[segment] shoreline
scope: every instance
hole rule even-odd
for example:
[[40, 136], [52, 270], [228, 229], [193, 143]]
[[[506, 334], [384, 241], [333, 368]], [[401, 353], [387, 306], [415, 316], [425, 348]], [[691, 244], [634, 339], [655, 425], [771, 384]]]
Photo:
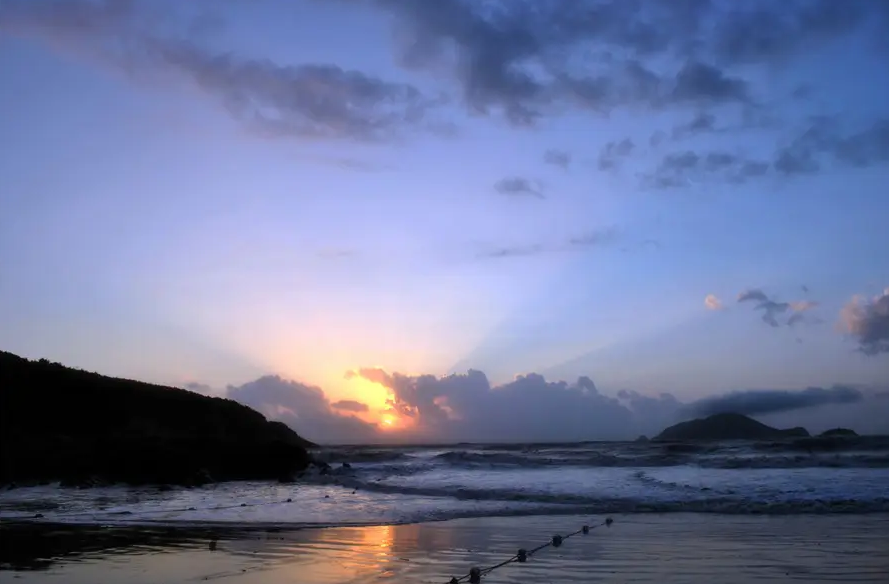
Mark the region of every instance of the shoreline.
[[[41, 584], [60, 579], [73, 584], [102, 581], [112, 568], [118, 580], [136, 584], [148, 582], [222, 579], [240, 583], [266, 582], [271, 584], [298, 581], [308, 584], [367, 581], [382, 578], [416, 582], [448, 582], [450, 577], [464, 575], [472, 566], [487, 567], [508, 559], [521, 547], [529, 549], [548, 541], [553, 534], [567, 535], [585, 525], [598, 525], [605, 517], [546, 516], [492, 517], [356, 527], [248, 528], [226, 526], [173, 528], [157, 526], [122, 527], [80, 526], [37, 523], [0, 525], [5, 568], [9, 568], [10, 543], [14, 541], [20, 570], [13, 572], [19, 580]], [[612, 527], [599, 527], [531, 557], [526, 564], [507, 565], [484, 579], [493, 582], [522, 582], [542, 580], [558, 582], [624, 581], [631, 576], [637, 582], [690, 582], [737, 583], [757, 580], [823, 582], [854, 578], [859, 582], [882, 582], [889, 571], [889, 550], [883, 538], [889, 530], [889, 514], [756, 516], [678, 513], [615, 515]]]

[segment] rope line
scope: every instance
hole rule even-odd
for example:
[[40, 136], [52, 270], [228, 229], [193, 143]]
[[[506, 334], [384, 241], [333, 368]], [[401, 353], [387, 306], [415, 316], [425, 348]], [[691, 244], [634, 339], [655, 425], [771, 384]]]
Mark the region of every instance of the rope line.
[[548, 547], [560, 547], [564, 541], [581, 533], [585, 535], [595, 528], [603, 526], [610, 527], [613, 523], [613, 519], [609, 517], [601, 523], [596, 525], [591, 526], [585, 525], [576, 531], [564, 536], [559, 535], [555, 535], [547, 542], [529, 550], [523, 548], [518, 550], [516, 554], [506, 560], [492, 566], [485, 568], [472, 567], [467, 574], [460, 577], [452, 577], [447, 584], [460, 584], [467, 580], [471, 584], [480, 584], [481, 578], [495, 570], [515, 562], [524, 563], [532, 556], [538, 552]]

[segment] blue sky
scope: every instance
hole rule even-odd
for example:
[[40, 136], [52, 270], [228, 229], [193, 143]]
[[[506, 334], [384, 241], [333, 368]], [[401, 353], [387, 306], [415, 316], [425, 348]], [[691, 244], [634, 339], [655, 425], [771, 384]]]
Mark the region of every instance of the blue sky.
[[0, 0], [0, 349], [112, 374], [175, 385], [238, 387], [268, 375], [323, 389], [327, 403], [354, 399], [370, 407], [352, 412], [368, 424], [397, 413], [408, 394], [346, 371], [373, 368], [413, 376], [484, 371], [492, 386], [510, 383], [516, 374], [540, 373], [550, 382], [589, 376], [603, 394], [668, 392], [686, 402], [734, 390], [851, 386], [881, 392], [889, 379], [889, 257], [889, 68], [889, 9], [878, 1], [771, 3], [573, 1], [536, 4], [406, 0], [257, 2]]

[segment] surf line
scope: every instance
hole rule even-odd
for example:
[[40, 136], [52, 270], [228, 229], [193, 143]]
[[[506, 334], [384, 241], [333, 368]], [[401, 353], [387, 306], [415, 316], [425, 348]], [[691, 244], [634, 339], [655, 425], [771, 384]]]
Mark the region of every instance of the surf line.
[[609, 517], [599, 524], [591, 527], [587, 525], [582, 526], [580, 529], [564, 536], [559, 535], [555, 535], [547, 542], [529, 550], [522, 548], [517, 551], [515, 555], [504, 561], [492, 566], [485, 568], [474, 567], [466, 574], [458, 578], [453, 576], [447, 584], [460, 584], [464, 582], [471, 584], [479, 584], [482, 577], [487, 575], [491, 572], [512, 563], [524, 563], [535, 554], [548, 547], [560, 547], [564, 541], [579, 534], [587, 535], [593, 529], [603, 526], [610, 527], [613, 523], [613, 519]]

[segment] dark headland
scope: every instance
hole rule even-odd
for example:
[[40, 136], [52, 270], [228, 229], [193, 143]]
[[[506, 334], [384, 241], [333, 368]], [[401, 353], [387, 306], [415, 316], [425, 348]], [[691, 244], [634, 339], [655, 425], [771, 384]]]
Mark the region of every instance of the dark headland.
[[307, 467], [311, 459], [306, 447], [314, 446], [281, 422], [271, 422], [259, 413], [232, 400], [205, 396], [181, 389], [110, 377], [63, 366], [46, 360], [31, 361], [0, 350], [0, 484], [58, 481], [74, 486], [107, 483], [200, 485], [207, 482], [231, 480], [288, 480]]
[[776, 429], [744, 415], [733, 413], [722, 413], [703, 418], [684, 422], [668, 427], [657, 436], [654, 440], [665, 441], [724, 440], [777, 440], [789, 438], [806, 438], [810, 436], [809, 432], [804, 428], [799, 427], [788, 429]]

